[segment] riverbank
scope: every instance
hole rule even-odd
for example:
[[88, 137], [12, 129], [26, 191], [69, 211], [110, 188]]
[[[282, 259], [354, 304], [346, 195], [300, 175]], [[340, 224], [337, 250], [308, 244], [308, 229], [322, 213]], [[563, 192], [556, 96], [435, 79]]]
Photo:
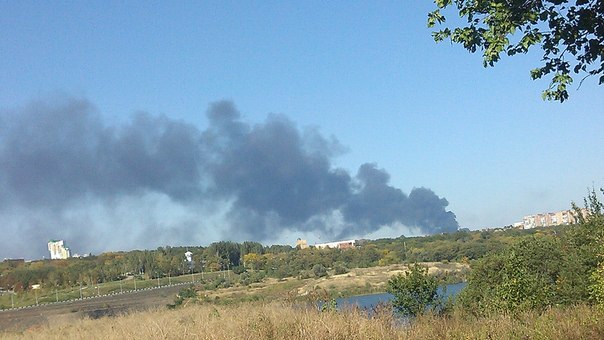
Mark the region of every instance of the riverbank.
[[[268, 279], [263, 282], [252, 284], [248, 286], [239, 286], [216, 290], [203, 290], [199, 291], [200, 296], [204, 301], [224, 304], [251, 301], [297, 300], [313, 297], [314, 294], [320, 294], [334, 298], [385, 292], [387, 283], [391, 276], [402, 273], [407, 269], [407, 265], [401, 264], [366, 268], [358, 268], [352, 269], [347, 273], [316, 278], [301, 279], [301, 278]], [[430, 274], [439, 277], [443, 284], [464, 281], [469, 269], [468, 264], [453, 263], [427, 262], [420, 264], [428, 268]]]

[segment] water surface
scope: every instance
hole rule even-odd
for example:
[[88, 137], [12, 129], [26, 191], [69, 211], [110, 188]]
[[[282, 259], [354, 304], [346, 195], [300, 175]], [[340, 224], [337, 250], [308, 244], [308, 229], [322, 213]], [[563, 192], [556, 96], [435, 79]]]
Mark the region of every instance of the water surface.
[[[351, 306], [357, 306], [363, 309], [371, 309], [381, 302], [388, 302], [392, 300], [394, 296], [388, 293], [379, 293], [377, 294], [373, 294], [354, 296], [346, 298], [340, 298], [336, 300], [338, 308], [345, 308]], [[463, 282], [461, 283], [451, 284], [444, 286], [438, 287], [438, 294], [445, 298], [457, 295], [468, 283]]]

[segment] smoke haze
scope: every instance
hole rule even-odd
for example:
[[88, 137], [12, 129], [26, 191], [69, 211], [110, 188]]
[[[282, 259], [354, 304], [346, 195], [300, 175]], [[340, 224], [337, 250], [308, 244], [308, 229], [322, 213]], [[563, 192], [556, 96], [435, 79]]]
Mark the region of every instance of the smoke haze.
[[332, 166], [332, 160], [345, 149], [336, 139], [323, 137], [316, 129], [301, 129], [284, 115], [269, 115], [264, 122], [252, 125], [243, 121], [233, 102], [223, 101], [211, 104], [207, 112], [208, 128], [202, 130], [190, 123], [144, 113], [135, 113], [126, 124], [112, 126], [105, 123], [93, 106], [86, 100], [36, 101], [23, 108], [1, 111], [0, 119], [0, 221], [4, 235], [0, 240], [1, 257], [40, 257], [46, 254], [45, 243], [52, 238], [65, 239], [74, 250], [83, 252], [155, 247], [167, 244], [203, 244], [222, 239], [272, 241], [287, 233], [315, 233], [333, 238], [363, 237], [385, 226], [400, 224], [424, 234], [454, 231], [459, 227], [453, 213], [446, 210], [448, 202], [427, 188], [414, 188], [408, 195], [389, 184], [390, 175], [373, 163], [362, 164], [355, 175]]

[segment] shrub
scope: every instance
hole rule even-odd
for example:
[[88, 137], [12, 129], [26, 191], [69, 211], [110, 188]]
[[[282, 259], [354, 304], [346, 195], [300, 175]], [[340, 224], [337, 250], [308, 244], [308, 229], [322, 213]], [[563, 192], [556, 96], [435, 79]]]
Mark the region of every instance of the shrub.
[[313, 272], [316, 277], [322, 277], [327, 276], [327, 269], [321, 264], [317, 264], [313, 266]]
[[410, 265], [410, 270], [404, 273], [393, 276], [388, 282], [388, 286], [387, 290], [390, 294], [394, 295], [393, 304], [394, 309], [399, 313], [405, 316], [415, 316], [424, 314], [425, 311], [438, 305], [439, 299], [437, 292], [438, 285], [436, 278], [432, 277], [428, 275], [428, 270], [417, 264]]
[[339, 262], [334, 265], [334, 271], [336, 275], [339, 275], [344, 274], [349, 272], [349, 269], [342, 263]]
[[236, 274], [241, 274], [246, 272], [246, 271], [245, 267], [240, 265], [241, 266], [236, 266], [232, 268], [233, 273]]
[[299, 279], [308, 279], [313, 277], [314, 275], [313, 271], [309, 270], [302, 270], [299, 275]]

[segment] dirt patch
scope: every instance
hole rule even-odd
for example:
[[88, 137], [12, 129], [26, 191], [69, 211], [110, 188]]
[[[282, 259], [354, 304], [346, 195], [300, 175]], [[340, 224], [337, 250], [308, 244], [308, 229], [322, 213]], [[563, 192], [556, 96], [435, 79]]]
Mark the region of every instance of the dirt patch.
[[[398, 264], [393, 265], [367, 268], [359, 268], [353, 269], [347, 274], [334, 275], [329, 277], [310, 281], [298, 289], [298, 295], [306, 295], [310, 292], [319, 288], [338, 293], [339, 292], [344, 293], [348, 291], [356, 291], [360, 290], [373, 291], [384, 291], [388, 280], [391, 276], [403, 273], [409, 268], [406, 265]], [[430, 262], [426, 263], [421, 263], [422, 266], [427, 267], [430, 274], [452, 273], [468, 269], [468, 265], [456, 263], [443, 263]]]

